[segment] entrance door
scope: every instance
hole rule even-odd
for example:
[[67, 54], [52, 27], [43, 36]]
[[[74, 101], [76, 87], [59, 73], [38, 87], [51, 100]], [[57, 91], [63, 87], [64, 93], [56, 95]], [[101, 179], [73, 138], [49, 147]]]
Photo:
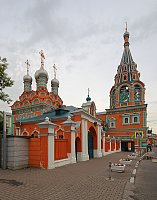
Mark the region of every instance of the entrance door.
[[134, 152], [134, 142], [132, 141], [122, 141], [121, 144], [121, 150], [124, 151], [129, 151]]
[[93, 158], [94, 156], [93, 150], [94, 152], [93, 138], [92, 134], [89, 132], [88, 133], [88, 149], [89, 159]]
[[128, 151], [128, 142], [124, 141], [122, 141], [121, 144], [121, 151]]

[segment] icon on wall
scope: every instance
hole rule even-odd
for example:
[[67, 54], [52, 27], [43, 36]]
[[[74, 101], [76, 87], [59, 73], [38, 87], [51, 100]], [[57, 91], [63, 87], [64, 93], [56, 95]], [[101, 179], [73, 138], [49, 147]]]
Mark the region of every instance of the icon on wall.
[[143, 138], [143, 131], [136, 131], [135, 134], [135, 138]]

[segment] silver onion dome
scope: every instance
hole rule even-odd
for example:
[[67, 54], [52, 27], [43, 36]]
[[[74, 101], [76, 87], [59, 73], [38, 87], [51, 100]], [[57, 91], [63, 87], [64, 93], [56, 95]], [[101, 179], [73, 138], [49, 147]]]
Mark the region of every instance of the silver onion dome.
[[32, 77], [31, 76], [27, 74], [27, 76], [26, 74], [23, 78], [24, 83], [26, 81], [32, 82]]
[[35, 72], [35, 79], [38, 79], [40, 77], [46, 77], [48, 80], [48, 74], [46, 70], [41, 68]]
[[51, 80], [51, 86], [59, 86], [59, 82], [58, 79], [55, 78]]

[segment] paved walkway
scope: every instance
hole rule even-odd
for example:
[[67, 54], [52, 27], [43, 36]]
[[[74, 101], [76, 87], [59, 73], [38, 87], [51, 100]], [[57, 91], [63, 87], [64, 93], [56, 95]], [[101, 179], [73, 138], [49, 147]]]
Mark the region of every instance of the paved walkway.
[[113, 172], [111, 173], [114, 180], [113, 182], [109, 181], [106, 181], [106, 177], [108, 177], [108, 165], [109, 161], [114, 162], [118, 162], [120, 158], [126, 158], [128, 154], [126, 151], [122, 153], [116, 153], [97, 159], [92, 159], [89, 161], [81, 162], [74, 164], [68, 165], [51, 170], [33, 169], [29, 168], [15, 171], [9, 170], [4, 170], [0, 169], [0, 200], [29, 200], [27, 199], [36, 200], [65, 200], [63, 199], [72, 200], [121, 200], [122, 198], [124, 188], [131, 175], [133, 169], [136, 161], [133, 161], [132, 165], [126, 167], [125, 173], [119, 173]]
[[[137, 200], [157, 200], [157, 163], [154, 163], [150, 160], [142, 160], [137, 171], [137, 174], [135, 182], [134, 199]], [[156, 157], [157, 155], [157, 148], [154, 148], [153, 151], [155, 151]]]

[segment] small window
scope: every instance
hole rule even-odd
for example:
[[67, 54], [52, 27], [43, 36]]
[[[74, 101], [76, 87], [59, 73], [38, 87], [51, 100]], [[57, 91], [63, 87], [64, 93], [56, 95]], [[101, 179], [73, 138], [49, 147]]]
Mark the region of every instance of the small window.
[[63, 139], [63, 135], [59, 135], [59, 139]]
[[127, 79], [125, 74], [124, 79], [125, 81]]
[[125, 118], [125, 122], [126, 124], [130, 121], [129, 120], [128, 118]]
[[132, 119], [132, 123], [139, 123], [140, 119], [139, 121], [139, 116], [133, 116]]
[[128, 116], [123, 116], [123, 124], [126, 125], [124, 124], [129, 124], [130, 122], [130, 117]]
[[115, 123], [113, 122], [111, 122], [110, 125], [111, 128], [114, 128], [115, 127]]
[[138, 122], [138, 117], [134, 117], [134, 122]]
[[112, 118], [108, 121], [111, 121], [109, 123], [109, 127], [112, 128], [116, 128], [116, 122], [114, 118]]

